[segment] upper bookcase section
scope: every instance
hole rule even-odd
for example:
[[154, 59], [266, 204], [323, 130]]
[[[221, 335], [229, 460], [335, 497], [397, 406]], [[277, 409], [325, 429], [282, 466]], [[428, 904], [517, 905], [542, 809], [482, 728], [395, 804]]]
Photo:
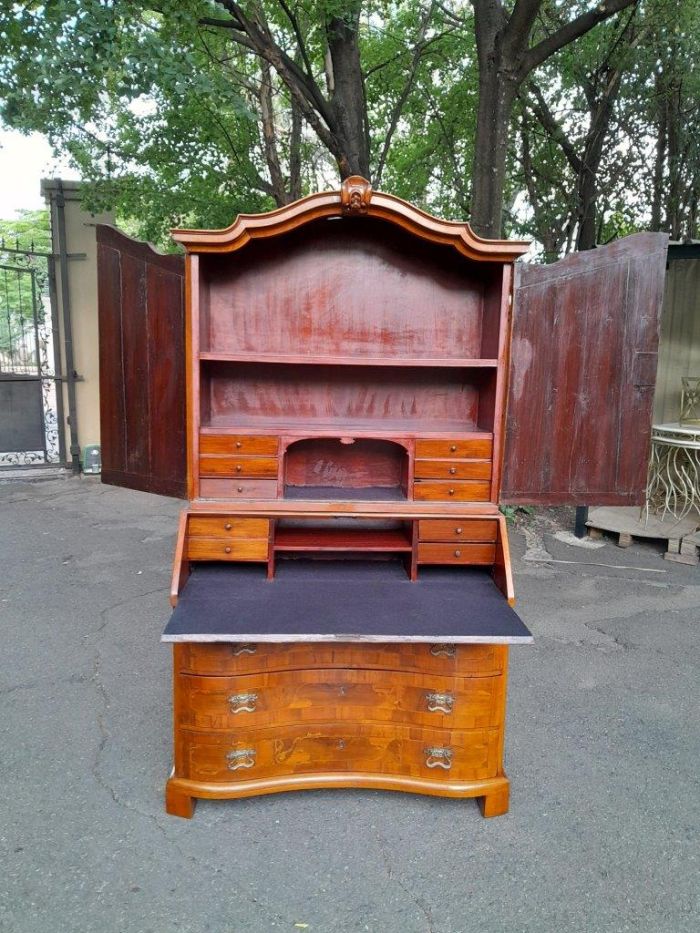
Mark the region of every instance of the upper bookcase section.
[[397, 197], [372, 190], [368, 181], [355, 176], [344, 181], [340, 190], [315, 194], [267, 214], [239, 216], [229, 228], [216, 231], [176, 230], [172, 235], [192, 254], [201, 254], [192, 281], [198, 304], [198, 347], [201, 358], [237, 361], [255, 359], [266, 362], [377, 362], [412, 365], [496, 365], [504, 294], [503, 269], [529, 248], [525, 241], [487, 241], [474, 234], [468, 224], [438, 220]]

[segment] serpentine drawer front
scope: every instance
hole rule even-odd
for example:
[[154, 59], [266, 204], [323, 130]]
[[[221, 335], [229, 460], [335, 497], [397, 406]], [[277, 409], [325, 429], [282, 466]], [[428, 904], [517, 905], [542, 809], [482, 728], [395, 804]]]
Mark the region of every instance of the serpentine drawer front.
[[502, 676], [473, 678], [453, 677], [378, 670], [320, 669], [257, 674], [233, 677], [179, 675], [176, 717], [181, 727], [193, 730], [224, 730], [260, 728], [268, 725], [339, 721], [392, 722], [453, 729], [495, 728], [501, 725], [501, 704], [497, 703], [503, 692], [505, 680]]
[[471, 677], [489, 677], [502, 673], [505, 667], [506, 648], [495, 645], [457, 645], [446, 643], [396, 644], [306, 644], [302, 643], [274, 644], [236, 642], [216, 644], [187, 642], [175, 646], [175, 658], [176, 670], [185, 673], [216, 675], [327, 668], [357, 668], [402, 671]]
[[182, 746], [176, 760], [178, 771], [187, 779], [206, 782], [229, 782], [288, 775], [310, 774], [316, 771], [331, 772], [353, 771], [448, 780], [476, 781], [496, 777], [498, 768], [499, 730], [437, 730], [393, 724], [341, 723], [270, 727], [251, 731], [244, 727], [225, 733], [182, 731]]

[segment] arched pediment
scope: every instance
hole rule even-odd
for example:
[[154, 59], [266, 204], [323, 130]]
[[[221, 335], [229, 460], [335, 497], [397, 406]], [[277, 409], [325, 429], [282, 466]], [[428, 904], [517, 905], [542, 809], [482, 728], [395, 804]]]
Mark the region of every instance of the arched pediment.
[[361, 223], [366, 219], [376, 218], [393, 224], [419, 238], [433, 243], [450, 246], [469, 259], [480, 261], [512, 262], [528, 250], [530, 241], [500, 240], [485, 239], [475, 234], [468, 223], [442, 220], [393, 195], [373, 191], [369, 182], [360, 176], [352, 176], [344, 180], [339, 190], [315, 193], [278, 209], [260, 214], [240, 214], [229, 227], [218, 230], [201, 230], [177, 229], [172, 231], [172, 237], [191, 253], [226, 253], [238, 250], [254, 239], [276, 237], [321, 218], [346, 218], [351, 222]]

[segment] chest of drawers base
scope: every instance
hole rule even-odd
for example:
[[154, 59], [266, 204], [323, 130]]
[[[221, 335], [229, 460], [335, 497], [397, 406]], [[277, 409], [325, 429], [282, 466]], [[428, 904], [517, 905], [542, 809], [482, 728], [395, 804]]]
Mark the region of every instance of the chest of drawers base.
[[509, 784], [503, 769], [503, 750], [508, 646], [504, 645], [402, 644], [258, 644], [236, 643], [198, 644], [186, 642], [174, 645], [174, 767], [166, 789], [166, 810], [173, 815], [191, 818], [197, 798], [230, 799], [289, 791], [328, 788], [374, 788], [456, 798], [478, 798], [483, 816], [495, 816], [508, 812]]

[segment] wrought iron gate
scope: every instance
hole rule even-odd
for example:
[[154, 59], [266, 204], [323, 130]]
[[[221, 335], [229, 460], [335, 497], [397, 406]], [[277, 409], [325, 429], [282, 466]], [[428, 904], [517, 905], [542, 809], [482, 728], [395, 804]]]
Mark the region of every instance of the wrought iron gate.
[[63, 422], [58, 319], [56, 310], [55, 263], [53, 254], [6, 245], [3, 240], [0, 244], [0, 468], [47, 464], [66, 465], [63, 432], [59, 429]]

